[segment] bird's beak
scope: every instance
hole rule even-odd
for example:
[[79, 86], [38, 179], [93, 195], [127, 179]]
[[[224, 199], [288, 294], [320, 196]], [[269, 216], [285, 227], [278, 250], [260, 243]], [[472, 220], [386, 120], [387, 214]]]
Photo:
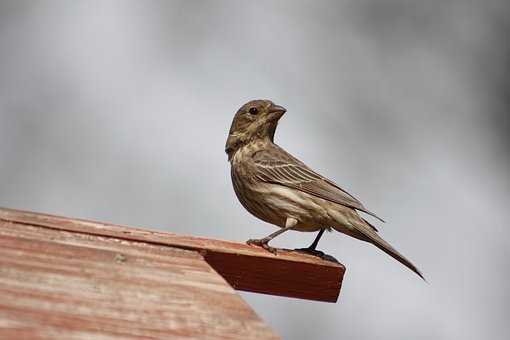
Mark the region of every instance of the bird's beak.
[[278, 105], [272, 104], [268, 111], [270, 113], [275, 113], [281, 116], [286, 112], [286, 109], [283, 107]]
[[277, 119], [281, 118], [286, 111], [287, 113], [287, 109], [282, 106], [278, 105], [272, 104], [268, 111], [270, 115], [275, 117]]

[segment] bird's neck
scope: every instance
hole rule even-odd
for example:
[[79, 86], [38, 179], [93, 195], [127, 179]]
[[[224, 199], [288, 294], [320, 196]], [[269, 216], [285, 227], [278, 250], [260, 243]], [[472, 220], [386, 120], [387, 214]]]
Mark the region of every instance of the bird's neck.
[[244, 139], [240, 139], [236, 145], [235, 149], [231, 149], [231, 150], [227, 152], [229, 157], [229, 161], [232, 161], [236, 154], [241, 153], [245, 156], [249, 156], [253, 153], [261, 149], [269, 148], [275, 144], [270, 136], [253, 136], [250, 138]]

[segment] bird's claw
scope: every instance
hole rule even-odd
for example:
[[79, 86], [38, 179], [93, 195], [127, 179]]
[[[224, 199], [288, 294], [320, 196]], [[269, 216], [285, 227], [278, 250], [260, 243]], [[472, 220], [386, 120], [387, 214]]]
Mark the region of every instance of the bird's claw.
[[319, 250], [318, 250], [311, 248], [298, 248], [293, 250], [305, 253], [318, 257], [322, 258], [325, 254], [325, 253]]
[[259, 246], [274, 254], [275, 255], [277, 255], [277, 248], [272, 247], [268, 245], [269, 239], [268, 239], [262, 238], [264, 239], [250, 239], [246, 242], [248, 245], [252, 245]]
[[338, 260], [332, 256], [324, 253], [325, 252], [311, 248], [307, 247], [309, 248], [303, 248], [293, 249], [296, 251], [301, 252], [312, 255], [313, 256], [319, 257], [319, 258], [327, 261], [334, 262], [338, 263]]

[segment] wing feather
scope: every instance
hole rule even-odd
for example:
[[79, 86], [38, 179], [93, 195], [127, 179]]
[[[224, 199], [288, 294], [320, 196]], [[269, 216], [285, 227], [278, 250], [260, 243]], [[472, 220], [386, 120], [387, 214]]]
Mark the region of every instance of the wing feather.
[[274, 153], [270, 150], [265, 152], [259, 152], [254, 157], [256, 168], [255, 178], [261, 181], [282, 185], [307, 193], [314, 196], [364, 212], [384, 222], [380, 217], [366, 209], [360, 201], [337, 185], [337, 184], [315, 172], [304, 164], [287, 153], [279, 147]]

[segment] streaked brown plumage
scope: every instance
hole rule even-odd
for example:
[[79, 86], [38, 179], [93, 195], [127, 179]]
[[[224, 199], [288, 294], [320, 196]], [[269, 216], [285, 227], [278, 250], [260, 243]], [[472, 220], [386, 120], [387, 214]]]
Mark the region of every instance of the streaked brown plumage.
[[360, 216], [357, 211], [366, 213], [382, 221], [379, 217], [366, 209], [361, 202], [330, 180], [318, 174], [274, 143], [274, 135], [279, 120], [286, 111], [283, 107], [276, 105], [269, 100], [253, 100], [242, 106], [237, 112], [232, 123], [225, 149], [231, 164], [231, 174], [234, 190], [241, 204], [252, 214], [258, 218], [282, 228], [265, 238], [249, 240], [248, 243], [259, 245], [272, 252], [277, 251], [267, 244], [271, 239], [288, 230], [307, 231], [319, 231], [317, 238], [308, 249], [313, 252], [324, 230], [333, 229], [364, 241], [370, 242], [403, 264], [423, 278], [422, 274], [414, 265], [379, 236], [376, 228]]

